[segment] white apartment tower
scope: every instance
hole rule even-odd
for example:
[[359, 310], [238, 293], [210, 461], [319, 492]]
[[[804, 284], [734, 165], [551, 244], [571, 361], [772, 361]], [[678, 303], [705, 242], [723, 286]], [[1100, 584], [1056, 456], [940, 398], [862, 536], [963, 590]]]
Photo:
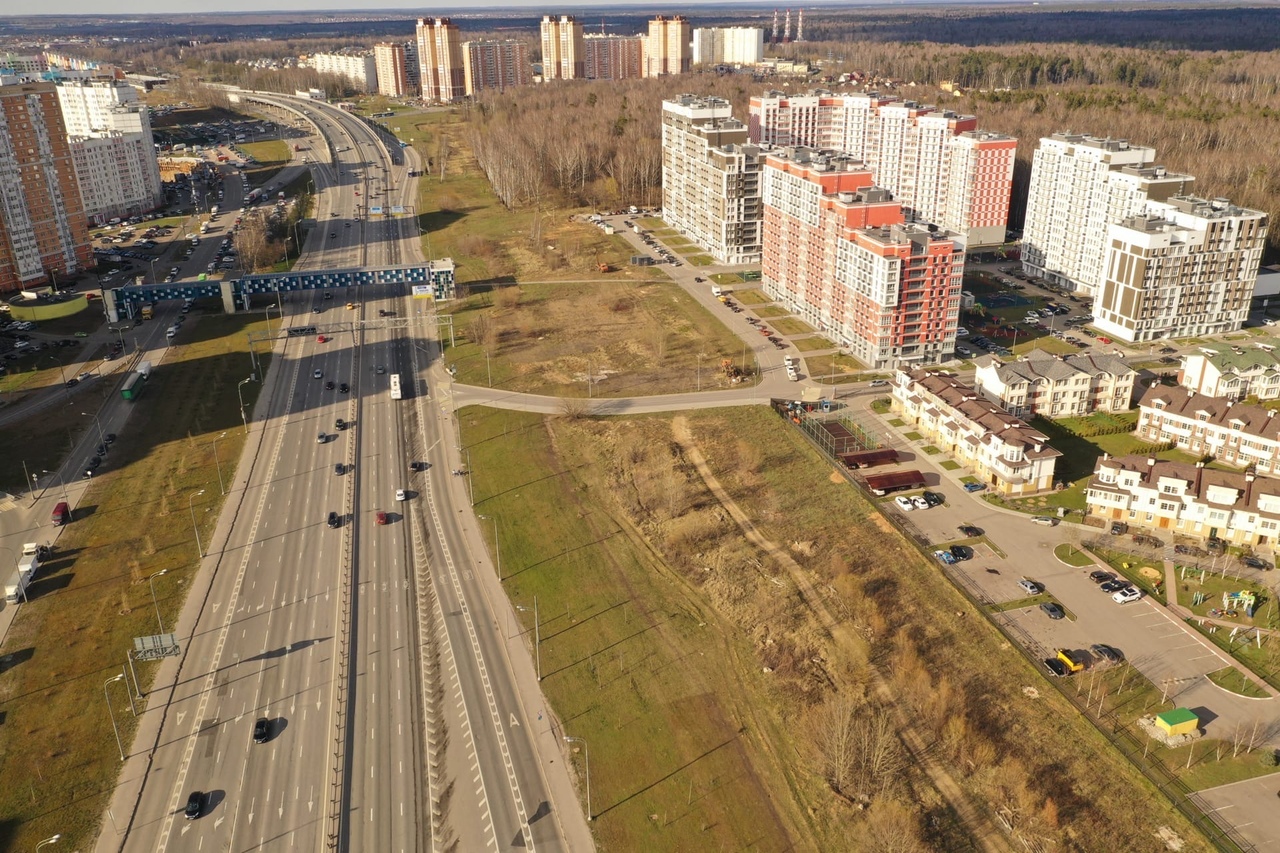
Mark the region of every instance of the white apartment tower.
[[1141, 213], [1125, 218], [1107, 228], [1102, 278], [1094, 302], [1095, 327], [1116, 337], [1132, 342], [1223, 333], [1240, 329], [1247, 318], [1266, 237], [1268, 221], [1264, 212], [1236, 207], [1224, 198], [1208, 200], [1191, 196], [1174, 196], [1166, 202], [1148, 202]]
[[313, 69], [320, 73], [329, 74], [346, 78], [354, 89], [361, 92], [369, 93], [378, 91], [377, 66], [374, 54], [316, 54], [311, 56], [309, 61]]
[[124, 82], [106, 78], [85, 78], [73, 77], [58, 81], [56, 90], [76, 172], [84, 213], [91, 223], [104, 224], [113, 218], [136, 215], [153, 210], [163, 204], [163, 187], [158, 166], [148, 109], [138, 102], [136, 90]]
[[1041, 139], [1033, 160], [1023, 238], [1022, 263], [1026, 270], [1064, 287], [1095, 295], [1104, 275], [1103, 266], [1109, 227], [1130, 216], [1140, 213], [1148, 201], [1162, 201], [1191, 190], [1195, 179], [1188, 175], [1167, 173], [1164, 168], [1154, 165], [1156, 150], [1122, 140], [1074, 134], [1057, 134]]
[[726, 28], [699, 28], [692, 31], [692, 65], [756, 65], [764, 60], [764, 29], [751, 27], [730, 27]]
[[663, 137], [663, 215], [666, 222], [703, 248], [720, 263], [742, 264], [759, 262], [761, 255], [760, 179], [761, 149], [748, 143], [746, 126], [732, 117], [730, 104], [722, 99], [685, 95], [663, 103], [662, 133]]
[[977, 118], [873, 93], [836, 95], [823, 90], [793, 97], [775, 91], [751, 98], [749, 122], [752, 142], [782, 146], [798, 146], [846, 153], [872, 168], [877, 186], [888, 189], [902, 206], [907, 220], [934, 224], [951, 233], [970, 249], [1004, 244], [1017, 140], [1006, 135], [977, 130]]
[[691, 69], [691, 28], [685, 17], [677, 15], [669, 18], [659, 15], [649, 21], [647, 35], [644, 41], [644, 62], [643, 75], [647, 78], [689, 73]]
[[544, 81], [560, 79], [582, 79], [585, 75], [585, 55], [583, 25], [572, 16], [562, 15], [557, 18], [550, 15], [544, 15], [541, 22], [542, 76]]

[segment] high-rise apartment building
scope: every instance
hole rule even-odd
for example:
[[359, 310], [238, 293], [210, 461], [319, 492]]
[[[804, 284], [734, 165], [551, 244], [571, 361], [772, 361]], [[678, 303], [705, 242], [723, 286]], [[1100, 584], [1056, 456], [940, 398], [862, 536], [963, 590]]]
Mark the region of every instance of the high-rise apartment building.
[[584, 74], [587, 79], [617, 80], [643, 77], [645, 36], [588, 35], [584, 36]]
[[762, 282], [766, 292], [839, 343], [857, 359], [874, 368], [899, 367], [937, 362], [952, 356], [957, 328], [964, 252], [953, 236], [906, 222], [901, 207], [887, 190], [873, 185], [871, 168], [847, 156], [823, 154], [805, 147], [765, 153], [762, 174], [763, 230]]
[[418, 51], [418, 44], [416, 39], [402, 43], [404, 54], [404, 63], [407, 95], [421, 96], [420, 63]]
[[369, 93], [378, 91], [377, 67], [375, 57], [369, 53], [353, 54], [321, 54], [313, 54], [309, 59], [310, 66], [319, 73], [329, 74], [346, 78], [354, 89], [360, 92]]
[[92, 253], [73, 160], [53, 83], [23, 83], [0, 87], [0, 292], [13, 291], [48, 281], [49, 271], [62, 276], [76, 273], [92, 264]]
[[560, 79], [580, 79], [586, 76], [583, 25], [572, 16], [564, 15], [557, 18], [550, 15], [544, 15], [541, 24], [542, 76], [544, 81]]
[[746, 125], [731, 116], [730, 103], [720, 98], [699, 98], [689, 95], [663, 103], [662, 125], [663, 177], [663, 216], [668, 225], [698, 244], [720, 263], [739, 264], [759, 262], [761, 249], [760, 184], [760, 148], [749, 144]]
[[1264, 212], [1236, 207], [1223, 198], [1208, 200], [1191, 196], [1175, 196], [1164, 202], [1147, 202], [1142, 212], [1123, 219], [1107, 228], [1102, 280], [1094, 301], [1095, 326], [1113, 336], [1133, 342], [1231, 332], [1241, 328], [1248, 315], [1269, 223]]
[[416, 30], [422, 100], [429, 103], [448, 103], [460, 100], [466, 96], [466, 56], [463, 50], [460, 29], [447, 18], [418, 19]]
[[666, 17], [659, 15], [649, 21], [647, 35], [644, 41], [644, 65], [643, 76], [647, 78], [689, 73], [691, 69], [691, 26], [683, 16]]
[[526, 44], [515, 40], [478, 40], [464, 43], [463, 50], [466, 61], [464, 71], [465, 95], [471, 96], [484, 89], [503, 89], [530, 84], [532, 79]]
[[406, 60], [404, 46], [398, 43], [380, 43], [374, 46], [374, 59], [378, 93], [390, 97], [404, 97], [409, 91], [406, 73]]
[[42, 73], [48, 69], [48, 64], [44, 54], [23, 55], [6, 52], [0, 54], [0, 74], [22, 76]]
[[1022, 245], [1022, 263], [1025, 270], [1067, 288], [1093, 296], [1102, 282], [1109, 229], [1112, 225], [1141, 212], [1149, 201], [1162, 201], [1191, 191], [1195, 179], [1188, 175], [1170, 173], [1154, 164], [1156, 153], [1153, 148], [1131, 145], [1128, 141], [1074, 134], [1056, 134], [1041, 139], [1033, 159]]
[[864, 161], [873, 171], [878, 186], [888, 189], [902, 206], [908, 220], [934, 224], [956, 235], [969, 249], [1002, 244], [1005, 240], [1017, 139], [1007, 136], [977, 130], [977, 118], [872, 93], [835, 94], [820, 91], [794, 97], [773, 91], [751, 99], [749, 122], [752, 142], [783, 146], [804, 146], [841, 152]]
[[764, 29], [751, 27], [729, 27], [725, 28], [697, 28], [692, 31], [691, 61], [693, 65], [756, 65], [764, 60]]

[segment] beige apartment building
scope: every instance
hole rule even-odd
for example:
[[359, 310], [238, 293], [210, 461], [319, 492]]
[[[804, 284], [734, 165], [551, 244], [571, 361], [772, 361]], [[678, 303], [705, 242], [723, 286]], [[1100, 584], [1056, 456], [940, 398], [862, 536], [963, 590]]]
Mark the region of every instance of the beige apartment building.
[[417, 20], [416, 37], [422, 100], [427, 103], [451, 103], [466, 97], [466, 56], [462, 46], [460, 29], [447, 18], [424, 19]]
[[1118, 357], [1102, 354], [1073, 354], [1064, 357], [1033, 349], [1025, 358], [1015, 361], [1004, 361], [992, 355], [977, 359], [974, 381], [976, 389], [987, 399], [996, 403], [1014, 415], [1025, 418], [1037, 415], [1052, 418], [1080, 417], [1097, 411], [1108, 412], [1128, 411], [1132, 402], [1136, 372]]
[[400, 98], [410, 93], [406, 72], [406, 59], [404, 45], [397, 43], [381, 43], [374, 46], [374, 55], [378, 93], [387, 97]]
[[586, 76], [585, 64], [586, 60], [583, 25], [571, 15], [554, 16], [544, 15], [541, 22], [542, 76], [544, 81], [563, 79], [580, 79]]
[[643, 77], [645, 35], [626, 36], [587, 34], [584, 38], [584, 75], [588, 79], [610, 80], [635, 79]]
[[692, 64], [691, 26], [685, 17], [679, 15], [668, 17], [659, 15], [649, 21], [648, 33], [644, 41], [644, 77], [657, 77], [690, 73]]
[[761, 250], [760, 182], [761, 149], [748, 143], [746, 126], [732, 117], [730, 104], [722, 99], [687, 95], [663, 103], [663, 216], [667, 223], [711, 254], [721, 264], [759, 263]]
[[1184, 388], [1158, 385], [1145, 390], [1139, 397], [1139, 418], [1134, 434], [1143, 441], [1154, 443], [1170, 442], [1193, 455], [1209, 455], [1226, 464], [1242, 468], [1252, 466], [1261, 473], [1280, 474], [1280, 418], [1274, 410], [1221, 398], [1201, 395]]
[[892, 408], [952, 459], [970, 468], [979, 480], [1001, 495], [1012, 496], [1030, 495], [1053, 488], [1056, 460], [1063, 454], [1049, 445], [1048, 437], [981, 395], [975, 388], [964, 384], [953, 374], [921, 370], [909, 371], [901, 370], [895, 374], [892, 397]]
[[1272, 337], [1260, 337], [1240, 342], [1221, 341], [1202, 344], [1198, 352], [1184, 355], [1178, 377], [1180, 385], [1198, 394], [1229, 399], [1234, 402], [1251, 396], [1263, 400], [1280, 399], [1280, 339]]

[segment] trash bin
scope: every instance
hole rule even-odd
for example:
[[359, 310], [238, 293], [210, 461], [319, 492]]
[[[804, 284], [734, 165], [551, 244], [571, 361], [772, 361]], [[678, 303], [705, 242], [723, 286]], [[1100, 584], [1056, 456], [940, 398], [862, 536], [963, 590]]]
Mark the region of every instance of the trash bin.
[[825, 399], [821, 401], [822, 411], [825, 413], [830, 413], [832, 400]]

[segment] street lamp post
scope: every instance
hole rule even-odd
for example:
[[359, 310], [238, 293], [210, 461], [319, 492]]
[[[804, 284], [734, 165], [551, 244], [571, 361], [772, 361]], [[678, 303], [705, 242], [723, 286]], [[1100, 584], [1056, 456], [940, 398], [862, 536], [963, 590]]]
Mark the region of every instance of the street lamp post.
[[246, 412], [242, 394], [242, 386], [248, 382], [252, 381], [252, 377], [240, 381], [237, 386], [237, 390], [240, 406], [240, 412], [242, 416], [242, 422], [244, 426], [244, 430], [247, 435], [248, 432]]
[[586, 808], [588, 821], [591, 822], [593, 818], [591, 807], [591, 788], [590, 779], [589, 748], [586, 740], [579, 737], [564, 735], [563, 740], [570, 743], [581, 743], [583, 748], [584, 754], [586, 786]]
[[204, 554], [200, 540], [198, 530], [198, 526], [194, 515], [193, 504], [194, 497], [203, 495], [206, 491], [202, 489], [192, 493], [189, 497], [189, 509], [193, 525], [193, 531], [196, 540], [199, 556], [203, 559]]
[[[68, 499], [68, 495], [69, 495], [65, 479], [62, 473], [62, 469], [60, 467], [57, 473], [58, 473], [59, 479], [62, 486], [64, 500]], [[48, 474], [52, 474], [55, 473], [43, 468], [41, 473]]]
[[106, 680], [104, 683], [104, 695], [107, 705], [119, 751], [121, 761], [124, 762], [126, 758], [115, 719], [107, 688], [111, 683], [123, 680], [126, 674], [122, 673]]
[[225, 490], [220, 468], [220, 462], [217, 451], [217, 442], [226, 437], [227, 433], [225, 430], [221, 435], [213, 439], [212, 443], [215, 460], [215, 464], [218, 476], [221, 495], [225, 496]]
[[158, 633], [163, 634], [164, 628], [155, 593], [154, 582], [155, 579], [168, 573], [170, 569], [164, 569], [149, 576], [148, 581], [159, 627]]
[[81, 416], [89, 416], [93, 418], [98, 431], [101, 443], [105, 442], [104, 433], [98, 415], [95, 413], [91, 413], [81, 412]]
[[44, 846], [56, 843], [62, 838], [60, 833], [39, 842], [38, 843], [35, 848], [36, 853]]

